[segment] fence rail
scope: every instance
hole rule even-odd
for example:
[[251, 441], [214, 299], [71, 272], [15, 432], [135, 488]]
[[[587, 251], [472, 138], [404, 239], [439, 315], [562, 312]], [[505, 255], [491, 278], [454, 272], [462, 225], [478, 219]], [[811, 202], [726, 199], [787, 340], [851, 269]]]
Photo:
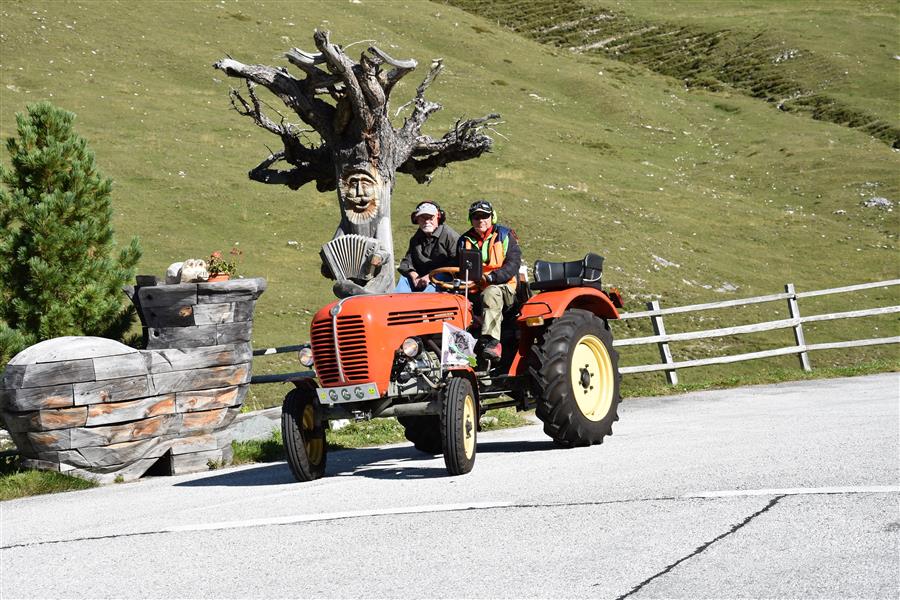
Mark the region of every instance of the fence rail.
[[[809, 352], [821, 350], [900, 343], [900, 336], [811, 344], [806, 344], [803, 323], [859, 318], [900, 313], [900, 306], [893, 306], [801, 316], [799, 306], [799, 299], [900, 285], [900, 279], [803, 292], [796, 292], [793, 284], [786, 284], [784, 293], [718, 302], [667, 308], [661, 308], [657, 300], [648, 304], [648, 310], [621, 314], [620, 320], [650, 318], [655, 335], [614, 340], [615, 347], [657, 344], [662, 362], [655, 364], [620, 367], [622, 374], [665, 371], [669, 384], [678, 384], [677, 369], [731, 363], [785, 355], [798, 355], [803, 370], [810, 371]], [[666, 333], [664, 315], [684, 314], [701, 311], [787, 300], [790, 318], [730, 327], [679, 333]], [[793, 328], [795, 345], [768, 350], [708, 358], [678, 361], [674, 359], [669, 343], [777, 330]]]
[[[620, 367], [620, 372], [624, 374], [664, 371], [668, 382], [673, 385], [678, 383], [677, 369], [732, 363], [788, 355], [797, 355], [804, 371], [812, 371], [808, 354], [813, 351], [900, 343], [900, 336], [811, 344], [805, 342], [803, 324], [841, 319], [850, 319], [900, 313], [900, 306], [893, 306], [802, 316], [799, 309], [799, 299], [834, 294], [849, 293], [868, 289], [883, 288], [900, 285], [900, 279], [796, 293], [793, 284], [785, 284], [785, 292], [749, 298], [665, 308], [656, 301], [649, 303], [648, 310], [620, 314], [620, 320], [650, 318], [655, 335], [614, 340], [614, 347], [622, 347], [657, 344], [660, 354], [661, 363]], [[790, 318], [722, 328], [667, 334], [664, 316], [773, 302], [787, 301]], [[778, 330], [793, 329], [796, 344], [775, 349], [699, 359], [676, 361], [668, 343]], [[315, 376], [313, 370], [293, 373], [252, 376], [251, 384], [280, 382], [298, 378]], [[257, 349], [253, 353], [254, 357], [297, 351], [309, 345], [309, 343], [281, 347]]]

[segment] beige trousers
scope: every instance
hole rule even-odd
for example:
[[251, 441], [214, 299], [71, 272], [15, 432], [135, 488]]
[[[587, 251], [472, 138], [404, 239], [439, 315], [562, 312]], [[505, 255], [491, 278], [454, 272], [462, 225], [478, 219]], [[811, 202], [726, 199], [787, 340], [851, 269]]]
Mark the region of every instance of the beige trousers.
[[515, 289], [509, 283], [490, 285], [482, 291], [483, 318], [482, 333], [483, 336], [489, 336], [499, 341], [501, 332], [502, 313], [503, 309], [512, 305], [515, 299]]

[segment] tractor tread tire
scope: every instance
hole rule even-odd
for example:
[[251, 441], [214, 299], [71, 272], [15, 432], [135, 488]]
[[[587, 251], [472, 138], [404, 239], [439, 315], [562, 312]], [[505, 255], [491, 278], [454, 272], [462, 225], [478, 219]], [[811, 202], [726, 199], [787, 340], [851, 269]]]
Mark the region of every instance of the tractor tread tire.
[[[473, 468], [477, 452], [478, 409], [471, 382], [466, 377], [452, 377], [442, 392], [440, 423], [443, 453], [446, 468], [451, 475], [461, 475], [470, 472]], [[467, 397], [471, 398], [475, 404], [473, 408], [474, 424], [469, 423], [473, 430], [466, 432], [465, 407]], [[465, 440], [468, 433], [475, 437], [472, 448], [471, 456], [466, 456]]]
[[283, 402], [281, 423], [283, 440], [287, 462], [292, 473], [297, 480], [303, 482], [315, 480], [324, 476], [327, 456], [327, 445], [325, 441], [325, 426], [321, 423], [317, 423], [312, 431], [311, 435], [322, 440], [322, 458], [316, 463], [311, 462], [305, 442], [302, 421], [307, 405], [312, 404], [314, 411], [318, 412], [318, 402], [314, 390], [307, 388], [297, 388], [289, 392], [285, 397]]
[[[612, 434], [612, 423], [618, 420], [617, 408], [621, 400], [619, 388], [621, 376], [618, 370], [618, 354], [612, 347], [612, 335], [606, 322], [589, 311], [578, 309], [570, 309], [549, 325], [530, 350], [529, 367], [537, 400], [535, 414], [544, 423], [543, 430], [560, 447], [587, 446], [602, 443], [604, 437]], [[614, 381], [612, 403], [606, 415], [598, 421], [592, 421], [585, 417], [578, 405], [573, 392], [570, 374], [570, 364], [575, 343], [585, 334], [595, 335], [604, 345], [611, 359]]]

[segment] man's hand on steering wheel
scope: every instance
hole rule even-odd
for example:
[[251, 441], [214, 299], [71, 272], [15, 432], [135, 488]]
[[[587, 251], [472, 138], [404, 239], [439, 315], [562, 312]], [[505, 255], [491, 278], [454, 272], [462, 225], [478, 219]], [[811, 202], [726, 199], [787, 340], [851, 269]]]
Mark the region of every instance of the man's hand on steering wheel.
[[[461, 291], [466, 288], [470, 291], [474, 291], [482, 289], [479, 282], [471, 281], [463, 281], [459, 279], [460, 269], [455, 266], [449, 266], [432, 270], [429, 274], [430, 281], [438, 288], [447, 291]], [[450, 275], [452, 279], [448, 281], [439, 277], [442, 275]]]

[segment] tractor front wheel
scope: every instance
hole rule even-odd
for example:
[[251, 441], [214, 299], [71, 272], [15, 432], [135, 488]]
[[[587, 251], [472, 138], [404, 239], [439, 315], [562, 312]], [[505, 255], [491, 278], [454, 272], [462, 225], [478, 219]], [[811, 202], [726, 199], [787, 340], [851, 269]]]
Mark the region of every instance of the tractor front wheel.
[[479, 415], [471, 383], [465, 377], [452, 377], [442, 392], [442, 408], [440, 420], [443, 454], [446, 467], [450, 475], [461, 475], [471, 471], [475, 463], [478, 420]]
[[295, 478], [300, 482], [310, 481], [321, 478], [325, 472], [327, 449], [325, 433], [325, 424], [320, 420], [321, 409], [314, 389], [308, 387], [292, 389], [284, 398], [282, 413], [282, 436], [288, 465]]
[[620, 378], [617, 364], [618, 356], [613, 347], [613, 338], [606, 322], [589, 311], [571, 308], [548, 327], [538, 344], [533, 347], [531, 372], [538, 400], [535, 414], [544, 422], [544, 431], [558, 444], [565, 447], [584, 446], [601, 443], [604, 437], [612, 434], [612, 423], [618, 420], [617, 407], [621, 400], [619, 388]]

